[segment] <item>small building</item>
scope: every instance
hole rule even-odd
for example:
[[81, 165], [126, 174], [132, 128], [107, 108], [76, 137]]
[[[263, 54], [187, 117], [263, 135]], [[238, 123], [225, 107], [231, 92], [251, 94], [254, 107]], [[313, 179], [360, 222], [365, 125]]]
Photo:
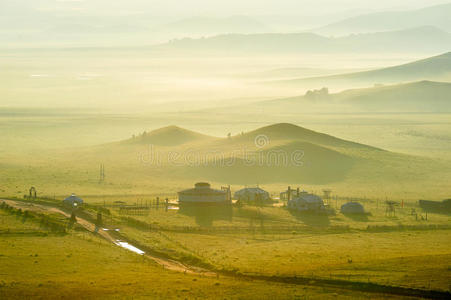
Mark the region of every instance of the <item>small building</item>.
[[343, 204], [341, 207], [341, 213], [346, 214], [365, 214], [365, 211], [363, 205], [357, 202], [350, 202]]
[[63, 204], [67, 206], [73, 207], [80, 206], [83, 204], [83, 200], [75, 195], [76, 194], [72, 194], [72, 195], [63, 200]]
[[318, 212], [323, 211], [325, 210], [325, 206], [322, 198], [316, 195], [303, 191], [298, 194], [294, 196], [295, 197], [287, 202], [287, 207], [290, 209], [299, 211], [303, 211]]
[[194, 188], [185, 190], [178, 192], [178, 200], [180, 204], [185, 204], [189, 203], [194, 204], [194, 203], [213, 204], [231, 204], [230, 189], [228, 188], [223, 188], [220, 190], [212, 189], [209, 183], [204, 182], [196, 183]]
[[266, 191], [258, 187], [250, 188], [247, 187], [242, 189], [235, 192], [234, 195], [234, 199], [245, 202], [250, 202], [261, 201], [264, 203], [270, 202], [271, 200], [270, 194]]

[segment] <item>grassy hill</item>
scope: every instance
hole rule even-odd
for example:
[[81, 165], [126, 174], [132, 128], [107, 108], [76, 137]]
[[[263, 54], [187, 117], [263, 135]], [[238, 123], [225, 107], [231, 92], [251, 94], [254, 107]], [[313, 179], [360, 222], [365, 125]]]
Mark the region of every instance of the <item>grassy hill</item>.
[[138, 136], [135, 136], [128, 140], [124, 141], [125, 143], [136, 144], [149, 144], [161, 146], [176, 146], [192, 142], [209, 140], [214, 138], [209, 136], [175, 126], [168, 126], [155, 130], [148, 132], [150, 133], [145, 132]]
[[266, 108], [280, 112], [289, 112], [295, 110], [305, 110], [308, 106], [311, 110], [334, 111], [347, 111], [351, 110], [355, 111], [376, 112], [446, 112], [451, 111], [451, 83], [443, 82], [421, 81], [410, 83], [349, 90], [334, 94], [322, 95], [307, 95], [261, 102], [257, 105], [262, 109]]
[[382, 84], [386, 84], [413, 81], [426, 80], [445, 80], [451, 78], [451, 51], [443, 54], [401, 65], [374, 70], [368, 71], [351, 73], [320, 77], [315, 77], [282, 81], [275, 82], [278, 84], [285, 84], [305, 86], [311, 88], [326, 87], [343, 87]]
[[[275, 192], [292, 185], [302, 185], [305, 189], [332, 188], [341, 194], [403, 195], [406, 199], [429, 198], [433, 195], [440, 199], [450, 195], [445, 195], [451, 169], [449, 162], [395, 153], [338, 138], [283, 122], [227, 138], [210, 138], [178, 128], [172, 127], [156, 130], [142, 142], [130, 140], [88, 147], [49, 150], [22, 156], [12, 156], [8, 165], [0, 170], [0, 174], [8, 179], [1, 186], [3, 193], [23, 195], [29, 186], [37, 186], [40, 195], [64, 195], [75, 192], [81, 195], [104, 194], [126, 195], [131, 194], [150, 194], [174, 196], [177, 191], [191, 186], [194, 182], [207, 181], [216, 186], [232, 184], [233, 188], [260, 183]], [[106, 181], [99, 184], [99, 164], [105, 164]], [[176, 138], [174, 133], [182, 133]]]

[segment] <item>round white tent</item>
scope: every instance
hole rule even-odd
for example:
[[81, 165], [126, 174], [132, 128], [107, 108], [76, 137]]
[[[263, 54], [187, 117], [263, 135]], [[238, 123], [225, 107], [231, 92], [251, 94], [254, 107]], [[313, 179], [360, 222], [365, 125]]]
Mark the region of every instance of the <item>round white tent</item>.
[[268, 192], [258, 187], [254, 187], [256, 188], [244, 188], [235, 192], [233, 197], [237, 200], [244, 201], [254, 201], [258, 199], [259, 200], [266, 202], [271, 200], [270, 195]]
[[322, 198], [316, 195], [315, 195], [304, 191], [300, 193], [287, 203], [288, 208], [291, 209], [301, 211], [323, 211], [325, 208], [324, 203]]

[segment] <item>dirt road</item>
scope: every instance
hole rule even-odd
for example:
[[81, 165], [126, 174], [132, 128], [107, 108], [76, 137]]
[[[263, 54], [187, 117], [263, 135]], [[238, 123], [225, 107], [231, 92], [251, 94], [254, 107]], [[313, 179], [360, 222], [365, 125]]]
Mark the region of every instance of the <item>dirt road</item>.
[[[211, 271], [204, 269], [192, 266], [188, 266], [176, 261], [160, 257], [147, 253], [143, 253], [143, 255], [151, 259], [164, 268], [169, 270], [191, 274], [198, 274], [206, 276], [217, 276], [217, 274]], [[70, 218], [70, 214], [62, 210], [55, 207], [32, 203], [28, 202], [0, 199], [0, 201], [3, 201], [10, 206], [19, 209], [31, 211], [41, 213], [45, 212], [49, 212], [58, 213], [63, 215], [68, 218]], [[89, 221], [78, 216], [77, 217], [77, 223], [84, 227], [87, 230], [95, 234], [96, 225]], [[114, 238], [106, 231], [101, 229], [96, 233], [107, 240], [111, 242], [115, 245], [120, 246], [119, 241]]]

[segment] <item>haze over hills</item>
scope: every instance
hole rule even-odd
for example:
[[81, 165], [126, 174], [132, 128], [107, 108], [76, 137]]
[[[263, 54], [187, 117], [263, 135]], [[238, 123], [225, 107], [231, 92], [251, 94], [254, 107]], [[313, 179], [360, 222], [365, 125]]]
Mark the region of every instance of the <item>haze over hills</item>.
[[345, 111], [384, 112], [451, 112], [451, 83], [444, 82], [420, 81], [410, 83], [349, 90], [334, 94], [318, 91], [301, 96], [260, 102], [257, 105], [261, 108], [269, 109], [280, 112], [290, 112], [294, 110], [307, 110], [329, 112]]
[[[240, 33], [273, 32], [279, 30], [286, 32], [294, 32], [324, 25], [328, 22], [339, 20], [360, 13], [383, 9], [386, 4], [374, 3], [370, 6], [361, 4], [361, 1], [354, 1], [345, 9], [335, 1], [331, 1], [326, 5], [311, 3], [304, 5], [298, 1], [290, 0], [264, 3], [251, 1], [230, 3], [223, 5], [202, 0], [191, 1], [189, 5], [179, 5], [175, 2], [147, 1], [138, 0], [113, 2], [104, 0], [86, 1], [68, 1], [42, 0], [38, 1], [4, 0], [0, 2], [0, 39], [3, 47], [71, 47], [120, 46], [124, 47], [160, 43], [176, 38], [229, 33]], [[372, 14], [351, 18], [322, 28], [314, 32], [327, 34], [334, 28], [345, 33], [360, 33], [398, 30], [424, 26], [434, 26], [445, 31], [449, 31], [450, 4], [415, 10]], [[402, 9], [418, 7], [419, 3], [402, 5]], [[272, 8], [259, 13], [263, 7]], [[394, 1], [385, 1], [392, 6]], [[353, 28], [359, 30], [348, 30], [347, 26]]]
[[327, 35], [345, 35], [353, 33], [359, 33], [385, 31], [407, 29], [405, 28], [420, 26], [434, 26], [448, 32], [451, 30], [451, 3], [449, 3], [415, 10], [403, 11], [388, 11], [362, 15], [350, 18], [330, 24], [321, 28], [314, 30], [314, 32]]
[[250, 17], [237, 15], [228, 17], [220, 18], [198, 16], [184, 19], [153, 28], [152, 31], [159, 34], [167, 34], [173, 38], [183, 36], [188, 37], [192, 37], [206, 35], [212, 35], [234, 33], [255, 33], [270, 32], [271, 30], [267, 25]]
[[250, 34], [235, 34], [219, 35], [207, 38], [195, 39], [191, 38], [177, 39], [164, 44], [152, 48], [163, 53], [192, 54], [244, 55], [249, 54], [274, 54], [325, 53], [383, 53], [404, 52], [431, 53], [443, 52], [451, 49], [451, 34], [437, 28], [429, 26], [422, 26], [403, 30], [362, 34], [336, 38], [330, 38], [308, 32], [294, 33], [272, 33]]
[[268, 143], [281, 140], [298, 141], [302, 141], [328, 147], [351, 148], [359, 148], [363, 147], [374, 150], [377, 148], [349, 141], [343, 140], [330, 135], [318, 132], [289, 123], [280, 123], [263, 127], [241, 135], [234, 136], [232, 139], [237, 142], [244, 141], [249, 141], [254, 142], [256, 136], [262, 136], [268, 137]]
[[346, 91], [337, 95], [335, 100], [367, 111], [388, 112], [451, 112], [451, 83], [426, 81], [389, 86], [378, 87], [352, 91]]
[[169, 126], [161, 128], [149, 132], [145, 132], [128, 140], [124, 141], [125, 143], [134, 144], [142, 144], [164, 146], [177, 146], [188, 143], [193, 142], [211, 140], [215, 138], [210, 136], [204, 135], [199, 133], [175, 126]]
[[327, 87], [331, 88], [358, 87], [370, 86], [376, 84], [388, 84], [413, 81], [428, 80], [447, 81], [451, 79], [451, 51], [440, 55], [401, 65], [368, 71], [319, 77], [315, 77], [280, 81], [274, 83], [279, 84], [285, 84], [305, 86], [311, 88], [316, 88]]
[[[368, 185], [378, 181], [387, 183], [394, 178], [405, 178], [399, 180], [409, 182], [427, 162], [429, 169], [435, 166], [434, 161], [391, 152], [365, 145], [345, 140], [287, 123], [281, 123], [260, 128], [252, 131], [227, 138], [204, 138], [204, 135], [173, 126], [158, 129], [149, 134], [151, 138], [136, 142], [125, 141], [120, 143], [103, 145], [99, 148], [86, 148], [87, 154], [76, 155], [82, 160], [74, 162], [81, 166], [92, 161], [102, 160], [107, 164], [115, 166], [108, 172], [112, 177], [127, 173], [139, 175], [139, 180], [155, 181], [160, 180], [199, 181], [203, 180], [233, 184], [255, 184], [256, 182], [268, 184], [293, 183], [310, 184], [346, 184], [346, 182], [359, 182], [359, 184]], [[149, 145], [153, 145], [152, 151], [145, 160], [137, 160], [136, 155], [148, 150]], [[264, 142], [259, 141], [263, 136]]]

